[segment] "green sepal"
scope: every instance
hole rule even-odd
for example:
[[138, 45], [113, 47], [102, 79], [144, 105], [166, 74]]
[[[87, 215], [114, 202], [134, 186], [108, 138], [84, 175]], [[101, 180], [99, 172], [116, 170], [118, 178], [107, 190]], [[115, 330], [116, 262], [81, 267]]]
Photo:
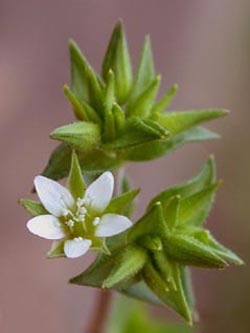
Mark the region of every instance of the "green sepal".
[[117, 100], [120, 104], [124, 103], [126, 100], [131, 88], [133, 78], [132, 75], [132, 70], [130, 61], [130, 57], [125, 34], [123, 27], [121, 22], [119, 21], [115, 27], [105, 55], [102, 67], [102, 75], [105, 81], [107, 81], [109, 71], [112, 70], [114, 74], [115, 80], [115, 88]]
[[51, 133], [51, 138], [64, 142], [77, 148], [83, 150], [88, 150], [92, 149], [96, 147], [100, 144], [100, 130], [99, 125], [87, 122], [80, 121], [74, 123], [63, 126], [58, 128]]
[[163, 129], [163, 128], [153, 121], [146, 119], [141, 119], [137, 117], [133, 117], [128, 121], [125, 130], [124, 128], [124, 133], [120, 135], [117, 139], [107, 144], [106, 147], [110, 149], [114, 149], [119, 150], [121, 149], [126, 151], [128, 148], [133, 147], [139, 146], [143, 143], [161, 139], [162, 140], [168, 137], [169, 133]]
[[117, 135], [121, 134], [123, 131], [125, 127], [125, 123], [126, 121], [124, 112], [121, 108], [117, 103], [114, 103], [113, 106], [112, 111], [114, 119], [116, 131]]
[[[105, 151], [101, 149], [96, 149], [88, 151], [82, 151], [76, 150], [76, 151], [81, 169], [85, 174], [90, 176], [98, 174], [103, 172], [107, 170], [111, 170], [118, 167], [122, 164], [123, 160], [116, 154], [110, 153]], [[53, 151], [51, 155], [48, 163], [42, 174], [47, 177], [56, 180], [61, 179], [68, 176], [70, 170], [72, 149], [71, 147], [65, 144], [61, 144]]]
[[218, 242], [211, 234], [208, 230], [197, 228], [192, 229], [190, 231], [193, 237], [197, 239], [213, 249], [214, 252], [228, 262], [237, 265], [242, 265], [244, 264], [243, 260], [232, 251], [227, 248]]
[[106, 110], [105, 112], [104, 121], [103, 138], [104, 143], [107, 142], [114, 140], [116, 136], [116, 132], [115, 121], [112, 110]]
[[23, 199], [22, 197], [19, 202], [26, 210], [29, 214], [35, 217], [35, 216], [48, 214], [47, 210], [44, 207], [41, 203], [33, 200], [27, 199]]
[[159, 115], [157, 114], [161, 113], [166, 110], [166, 109], [171, 102], [174, 97], [176, 94], [178, 90], [178, 86], [177, 84], [173, 84], [167, 92], [160, 101], [155, 104], [152, 109], [152, 114]]
[[201, 191], [194, 194], [181, 200], [180, 201], [178, 216], [178, 226], [201, 226], [206, 219], [210, 211], [214, 201], [214, 196], [216, 191], [222, 182], [219, 181], [214, 184], [206, 188]]
[[137, 243], [141, 246], [151, 251], [161, 251], [163, 247], [162, 244], [160, 237], [148, 234], [138, 239]]
[[166, 221], [167, 224], [170, 230], [171, 230], [176, 226], [178, 222], [179, 212], [179, 208], [181, 196], [180, 195], [176, 195], [172, 197], [171, 197], [166, 204], [164, 204], [163, 208]]
[[71, 104], [72, 108], [77, 119], [81, 121], [90, 121], [94, 123], [101, 124], [101, 122], [100, 118], [96, 112], [88, 103], [81, 100], [77, 97], [67, 85], [65, 85], [64, 88], [64, 93], [67, 98]]
[[105, 93], [104, 102], [104, 106], [105, 110], [110, 111], [112, 110], [113, 105], [115, 101], [115, 89], [114, 74], [112, 70], [110, 69], [107, 75], [107, 79]]
[[183, 234], [170, 234], [165, 240], [163, 244], [166, 252], [172, 259], [177, 261], [181, 263], [181, 264], [195, 266], [207, 268], [223, 268], [228, 265], [225, 260], [220, 256], [210, 247], [199, 241], [193, 237]]
[[202, 191], [206, 187], [208, 187], [214, 183], [216, 175], [215, 164], [214, 157], [211, 155], [198, 174], [194, 177], [183, 183], [169, 188], [163, 191], [152, 199], [148, 207], [149, 208], [156, 202], [161, 202], [164, 207], [168, 203], [169, 199], [175, 196], [179, 195], [183, 199], [196, 193]]
[[83, 101], [88, 103], [92, 106], [96, 108], [97, 110], [101, 110], [103, 101], [103, 92], [101, 84], [94, 71], [85, 58], [76, 43], [72, 40], [70, 40], [69, 49], [70, 47], [71, 67], [71, 88], [74, 94]]
[[128, 150], [126, 150], [126, 159], [130, 161], [147, 161], [155, 159], [174, 151], [185, 143], [200, 142], [217, 139], [220, 137], [217, 134], [211, 131], [201, 127], [196, 127], [198, 128], [193, 128], [181, 134], [168, 137], [166, 139], [162, 139], [154, 140], [149, 142], [143, 143], [135, 147], [132, 147]]
[[173, 262], [170, 261], [167, 257], [164, 252], [160, 251], [154, 251], [153, 256], [155, 264], [161, 276], [168, 286], [169, 290], [173, 290], [177, 291], [177, 283], [175, 280], [176, 275], [175, 272], [177, 268], [177, 264]]
[[132, 87], [128, 102], [128, 109], [130, 109], [130, 106], [137, 98], [149, 85], [155, 77], [155, 73], [153, 57], [152, 53], [150, 37], [146, 35], [144, 42], [139, 62], [137, 69], [135, 80]]
[[204, 122], [218, 118], [227, 115], [228, 111], [221, 109], [204, 109], [206, 110], [183, 111], [176, 112], [170, 111], [164, 114], [159, 116], [158, 121], [160, 125], [161, 125], [173, 134], [178, 134], [198, 125]]
[[69, 282], [73, 284], [88, 286], [93, 287], [97, 287], [101, 288], [104, 280], [105, 280], [114, 266], [114, 262], [113, 257], [103, 254], [99, 254], [95, 261], [82, 273], [78, 275], [75, 277], [71, 278]]
[[185, 298], [190, 310], [192, 310], [191, 311], [193, 315], [192, 316], [196, 321], [198, 318], [198, 313], [196, 307], [195, 295], [194, 294], [192, 282], [191, 269], [188, 267], [179, 265], [179, 267], [181, 282], [182, 288], [185, 295]]
[[132, 278], [142, 269], [146, 262], [147, 258], [147, 252], [143, 249], [137, 246], [129, 245], [117, 255], [115, 259], [115, 263], [113, 268], [106, 279], [103, 281], [102, 288], [110, 288], [116, 285]]
[[168, 228], [164, 218], [163, 208], [159, 202], [156, 202], [151, 208], [137, 223], [133, 225], [133, 227], [129, 230], [128, 235], [128, 240], [129, 242], [133, 242], [147, 235], [151, 236], [152, 235], [156, 235], [156, 236], [160, 235], [163, 237], [167, 235], [168, 235]]
[[143, 118], [150, 116], [152, 107], [155, 99], [157, 95], [159, 88], [161, 79], [162, 78], [158, 75], [152, 82], [138, 97], [134, 102], [135, 103], [128, 105], [130, 106], [126, 108], [126, 112], [128, 116], [135, 116]]
[[124, 214], [128, 209], [133, 202], [135, 198], [138, 194], [140, 190], [139, 189], [135, 189], [124, 193], [123, 194], [112, 199], [111, 201], [105, 210], [104, 214], [105, 213]]
[[80, 198], [82, 198], [84, 196], [85, 188], [86, 187], [83, 179], [81, 170], [77, 156], [74, 150], [72, 153], [71, 166], [68, 181], [68, 187], [71, 193], [75, 199]]
[[177, 282], [177, 291], [173, 290], [169, 290], [168, 285], [162, 278], [160, 274], [154, 267], [151, 263], [147, 263], [143, 270], [143, 277], [145, 281], [149, 287], [159, 298], [162, 302], [174, 308], [180, 315], [184, 317], [186, 321], [190, 324], [192, 324], [192, 317], [187, 303], [185, 297], [184, 292], [182, 288], [179, 269], [177, 269], [175, 273], [175, 279]]
[[64, 248], [64, 240], [60, 240], [62, 241], [54, 241], [50, 250], [47, 254], [47, 257], [50, 259], [54, 258], [65, 257]]

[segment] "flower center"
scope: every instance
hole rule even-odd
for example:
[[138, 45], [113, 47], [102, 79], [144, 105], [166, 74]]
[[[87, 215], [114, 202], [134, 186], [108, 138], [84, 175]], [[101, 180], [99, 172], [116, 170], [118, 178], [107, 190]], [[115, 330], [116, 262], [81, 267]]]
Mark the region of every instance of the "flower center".
[[100, 221], [100, 217], [93, 214], [89, 206], [84, 198], [78, 198], [76, 201], [76, 206], [74, 211], [67, 209], [64, 210], [63, 215], [63, 221], [71, 235], [74, 237], [81, 237], [85, 238], [90, 239], [94, 236], [95, 230]]

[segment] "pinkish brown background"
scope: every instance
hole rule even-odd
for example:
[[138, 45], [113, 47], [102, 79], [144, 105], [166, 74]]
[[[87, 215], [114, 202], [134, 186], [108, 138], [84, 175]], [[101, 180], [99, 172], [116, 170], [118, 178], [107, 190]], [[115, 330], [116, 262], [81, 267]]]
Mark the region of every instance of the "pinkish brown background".
[[71, 36], [77, 41], [94, 66], [98, 70], [113, 26], [118, 18], [123, 18], [125, 24], [134, 62], [136, 64], [144, 34], [151, 33], [157, 70], [163, 74], [163, 87], [167, 88], [173, 83], [178, 82], [181, 88], [172, 106], [176, 109], [210, 107], [223, 107], [232, 110], [231, 116], [208, 125], [222, 134], [223, 140], [217, 142], [188, 146], [169, 156], [144, 165], [130, 164], [128, 170], [136, 185], [142, 188], [140, 199], [140, 211], [152, 195], [164, 187], [193, 175], [211, 152], [216, 154], [219, 176], [224, 179], [224, 186], [220, 189], [217, 202], [208, 224], [218, 238], [239, 253], [248, 265], [242, 268], [231, 267], [224, 271], [207, 271], [195, 270], [194, 277], [201, 323], [196, 332], [209, 333], [248, 333], [250, 325], [250, 273], [249, 269], [250, 231], [249, 209], [250, 161], [249, 151], [250, 135], [249, 125], [250, 83], [250, 2], [246, 0], [96, 0], [0, 0], [0, 127], [1, 176], [0, 275], [0, 333], [55, 333], [84, 332], [84, 326], [94, 306], [95, 290], [67, 285], [68, 278], [80, 272], [91, 260], [90, 256], [76, 260], [47, 260], [44, 255], [50, 245], [48, 241], [39, 240], [28, 233], [25, 227], [27, 216], [17, 202], [18, 198], [30, 192], [33, 177], [41, 171], [55, 143], [49, 139], [49, 133], [55, 128], [74, 119], [62, 92], [62, 85], [69, 81], [69, 64], [67, 41]]

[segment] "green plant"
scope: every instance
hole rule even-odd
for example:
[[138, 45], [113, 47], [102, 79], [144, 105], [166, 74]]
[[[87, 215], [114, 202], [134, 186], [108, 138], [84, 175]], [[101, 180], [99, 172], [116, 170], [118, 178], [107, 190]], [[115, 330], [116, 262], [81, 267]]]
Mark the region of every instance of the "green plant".
[[[218, 135], [200, 126], [204, 122], [226, 115], [227, 111], [220, 109], [207, 109], [183, 111], [166, 111], [177, 90], [177, 85], [173, 85], [161, 99], [157, 98], [161, 77], [155, 73], [150, 39], [146, 36], [137, 70], [133, 76], [127, 42], [122, 24], [117, 22], [103, 61], [101, 77], [95, 72], [81, 52], [75, 42], [70, 41], [71, 74], [71, 85], [64, 87], [64, 92], [72, 107], [76, 121], [58, 128], [51, 135], [52, 139], [59, 140], [60, 144], [52, 154], [42, 176], [35, 177], [35, 187], [41, 203], [23, 198], [21, 203], [33, 217], [27, 224], [30, 231], [38, 236], [55, 240], [48, 257], [77, 257], [84, 254], [90, 249], [97, 251], [97, 257], [87, 270], [71, 279], [71, 283], [99, 288], [111, 289], [135, 298], [151, 303], [170, 306], [191, 324], [195, 310], [189, 269], [193, 266], [208, 268], [224, 268], [230, 263], [241, 265], [242, 261], [238, 256], [218, 242], [204, 226], [214, 200], [215, 194], [221, 183], [216, 177], [214, 157], [210, 157], [197, 175], [186, 182], [167, 189], [155, 196], [145, 209], [145, 214], [132, 225], [130, 221], [135, 198], [140, 190], [131, 189], [124, 171], [125, 164], [130, 161], [141, 162], [152, 160], [167, 154], [188, 142], [216, 139]], [[55, 181], [68, 177], [67, 189]], [[111, 171], [115, 175], [116, 185], [116, 197], [112, 198], [114, 180]]]

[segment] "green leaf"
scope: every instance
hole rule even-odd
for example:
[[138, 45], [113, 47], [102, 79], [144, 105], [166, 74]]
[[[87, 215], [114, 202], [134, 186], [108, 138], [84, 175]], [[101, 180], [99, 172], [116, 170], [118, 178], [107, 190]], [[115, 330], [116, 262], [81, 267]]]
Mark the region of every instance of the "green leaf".
[[70, 40], [69, 49], [70, 47], [71, 67], [71, 88], [73, 92], [80, 100], [88, 103], [92, 106], [98, 109], [96, 110], [101, 110], [103, 101], [103, 93], [101, 84], [94, 71], [85, 58], [76, 43], [72, 40]]
[[114, 119], [115, 126], [116, 132], [118, 135], [122, 133], [125, 127], [125, 121], [126, 123], [125, 115], [123, 111], [120, 106], [116, 103], [114, 103], [113, 106], [112, 111]]
[[202, 142], [208, 140], [212, 140], [220, 138], [218, 135], [204, 128], [198, 127], [197, 128], [193, 128], [181, 134], [173, 136], [168, 137], [165, 139], [152, 140], [151, 142], [142, 143], [138, 146], [132, 147], [126, 150], [126, 159], [130, 161], [147, 161], [155, 159], [165, 155], [175, 150], [181, 146], [186, 143], [193, 142]]
[[115, 101], [115, 89], [114, 74], [112, 70], [109, 70], [107, 77], [107, 82], [106, 86], [105, 95], [104, 101], [105, 109], [111, 111], [112, 108]]
[[176, 112], [170, 111], [167, 113], [159, 116], [158, 121], [161, 125], [173, 134], [178, 134], [198, 125], [204, 122], [217, 118], [227, 115], [228, 111], [221, 109], [204, 109], [206, 110], [183, 111]]
[[195, 228], [192, 234], [193, 238], [194, 237], [205, 244], [211, 247], [217, 255], [218, 255], [228, 262], [237, 265], [243, 265], [244, 263], [235, 253], [228, 249], [217, 241], [211, 234], [208, 230], [204, 230], [199, 228]]
[[138, 194], [140, 190], [139, 189], [135, 189], [124, 193], [123, 194], [112, 199], [108, 206], [105, 210], [105, 213], [111, 213], [120, 214], [124, 214], [132, 203], [135, 198]]
[[126, 113], [130, 116], [137, 116], [143, 118], [150, 116], [152, 107], [155, 99], [157, 95], [159, 88], [161, 79], [162, 78], [158, 75], [152, 82], [138, 97], [134, 102], [134, 103], [129, 105], [126, 109]]
[[115, 140], [107, 144], [106, 147], [110, 149], [126, 149], [130, 147], [134, 147], [148, 141], [153, 141], [159, 139], [165, 139], [169, 134], [157, 124], [153, 121], [149, 120], [144, 120], [136, 117], [128, 121], [125, 129], [123, 134]]
[[85, 186], [81, 171], [81, 170], [77, 156], [75, 152], [73, 150], [72, 154], [71, 167], [69, 175], [68, 183], [68, 187], [69, 187], [71, 193], [75, 199], [80, 198], [81, 198], [84, 196]]
[[98, 125], [92, 123], [80, 121], [74, 123], [63, 126], [58, 128], [51, 133], [51, 138], [62, 141], [79, 149], [88, 150], [92, 149], [100, 144], [100, 129]]
[[143, 47], [140, 58], [139, 64], [137, 70], [135, 79], [129, 98], [128, 105], [134, 104], [133, 103], [141, 93], [145, 91], [146, 88], [150, 85], [153, 80], [155, 76], [155, 72], [152, 52], [151, 45], [150, 37], [146, 35], [144, 42]]
[[152, 109], [152, 114], [160, 115], [158, 114], [162, 112], [168, 107], [168, 106], [171, 102], [175, 95], [178, 89], [178, 85], [176, 84], [174, 84], [167, 92], [160, 101], [155, 104]]
[[25, 199], [20, 199], [20, 203], [26, 210], [29, 214], [35, 217], [36, 216], [41, 215], [48, 214], [47, 210], [45, 209], [41, 203], [33, 200]]
[[148, 262], [143, 271], [143, 275], [144, 279], [151, 290], [166, 304], [172, 307], [191, 324], [192, 320], [191, 314], [189, 310], [181, 284], [180, 275], [178, 269], [176, 272], [176, 276], [175, 280], [178, 281], [177, 288], [178, 292], [169, 290], [167, 285], [161, 277], [157, 270], [153, 266], [153, 265]]
[[214, 157], [211, 155], [198, 174], [198, 175], [181, 184], [171, 187], [163, 191], [152, 199], [148, 207], [150, 207], [156, 202], [161, 202], [163, 206], [168, 203], [169, 199], [174, 196], [179, 195], [183, 199], [196, 193], [211, 185], [215, 180], [216, 173], [215, 166]]
[[115, 27], [107, 50], [104, 59], [102, 67], [102, 75], [105, 81], [107, 81], [108, 74], [111, 69], [114, 73], [115, 79], [115, 86], [117, 101], [121, 104], [125, 102], [130, 91], [132, 83], [132, 71], [130, 62], [130, 58], [125, 33], [121, 22], [118, 22]]
[[171, 197], [167, 203], [163, 206], [166, 222], [170, 230], [174, 228], [177, 225], [179, 213], [180, 195], [176, 195], [176, 196]]
[[70, 283], [74, 284], [101, 288], [104, 281], [114, 267], [114, 258], [110, 256], [102, 254], [100, 254], [92, 264], [88, 267], [86, 271], [85, 271], [79, 275], [70, 279]]
[[64, 87], [64, 93], [65, 95], [68, 99], [71, 104], [72, 108], [77, 119], [83, 121], [90, 121], [95, 123], [100, 124], [101, 122], [100, 118], [93, 108], [87, 103], [83, 101], [76, 97], [70, 88], [66, 85]]
[[208, 246], [199, 241], [193, 237], [188, 236], [184, 234], [171, 234], [166, 240], [163, 244], [167, 252], [172, 259], [177, 261], [185, 265], [195, 266], [209, 268], [225, 268], [226, 264], [225, 260], [219, 256]]
[[217, 182], [201, 191], [194, 194], [181, 200], [180, 201], [179, 211], [178, 218], [178, 225], [187, 226], [199, 226], [203, 224], [207, 217], [211, 209], [214, 199], [215, 193], [219, 186], [221, 182]]
[[128, 240], [129, 242], [133, 242], [138, 240], [142, 237], [144, 237], [147, 235], [151, 236], [156, 235], [156, 236], [160, 235], [163, 236], [168, 234], [168, 228], [165, 221], [162, 207], [160, 203], [155, 203], [147, 213], [135, 224], [130, 229], [128, 233]]
[[147, 258], [147, 254], [145, 250], [139, 247], [130, 245], [125, 248], [116, 258], [115, 264], [113, 268], [108, 276], [103, 282], [103, 288], [110, 288], [117, 284], [127, 280], [135, 276], [143, 267], [146, 262]]

